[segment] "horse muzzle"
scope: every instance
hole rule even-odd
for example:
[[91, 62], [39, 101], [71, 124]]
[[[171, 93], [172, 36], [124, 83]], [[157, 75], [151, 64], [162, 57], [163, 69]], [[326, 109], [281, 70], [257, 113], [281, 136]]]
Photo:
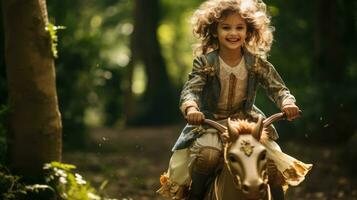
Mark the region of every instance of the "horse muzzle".
[[262, 199], [266, 194], [267, 188], [267, 183], [264, 183], [264, 181], [260, 179], [252, 181], [247, 181], [243, 182], [242, 187], [242, 189], [241, 187], [243, 193], [246, 197], [247, 199], [251, 200], [255, 199], [254, 200]]

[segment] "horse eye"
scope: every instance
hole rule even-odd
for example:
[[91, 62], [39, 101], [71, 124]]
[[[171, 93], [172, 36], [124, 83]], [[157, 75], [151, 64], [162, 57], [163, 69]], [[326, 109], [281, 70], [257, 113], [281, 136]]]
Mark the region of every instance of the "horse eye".
[[260, 156], [261, 161], [262, 160], [265, 160], [266, 158], [266, 151], [263, 151]]
[[233, 162], [237, 162], [236, 158], [232, 155], [229, 156], [229, 161]]

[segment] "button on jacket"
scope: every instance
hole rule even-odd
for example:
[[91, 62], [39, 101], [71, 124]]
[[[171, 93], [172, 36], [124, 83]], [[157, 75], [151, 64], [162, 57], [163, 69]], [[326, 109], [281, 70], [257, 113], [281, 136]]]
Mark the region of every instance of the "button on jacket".
[[[247, 93], [241, 107], [226, 113], [226, 117], [235, 117], [248, 119], [253, 121], [257, 119], [259, 114], [263, 115], [265, 117], [264, 113], [261, 111], [254, 105], [257, 89], [259, 85], [265, 89], [268, 96], [272, 101], [276, 103], [277, 107], [281, 109], [286, 105], [295, 103], [295, 99], [286, 86], [272, 64], [268, 62], [265, 58], [251, 54], [248, 50], [243, 49], [243, 54], [248, 74]], [[194, 59], [192, 71], [189, 75], [188, 80], [185, 84], [182, 90], [180, 100], [180, 108], [184, 115], [188, 107], [193, 106], [197, 107], [208, 119], [219, 120], [215, 114], [217, 113], [217, 106], [221, 89], [219, 75], [220, 69], [218, 49], [207, 54], [199, 56]], [[200, 135], [197, 131], [204, 131], [202, 127], [188, 124], [182, 131], [172, 150], [176, 150], [186, 148]], [[278, 139], [278, 134], [273, 126], [269, 126], [268, 131], [269, 137], [274, 140]]]

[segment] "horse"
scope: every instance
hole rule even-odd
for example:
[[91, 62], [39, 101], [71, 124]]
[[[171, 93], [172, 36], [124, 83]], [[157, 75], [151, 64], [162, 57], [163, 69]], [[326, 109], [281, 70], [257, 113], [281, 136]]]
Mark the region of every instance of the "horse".
[[218, 130], [224, 147], [224, 163], [222, 168], [218, 174], [215, 177], [205, 196], [205, 200], [267, 200], [272, 200], [270, 189], [268, 182], [267, 164], [268, 164], [266, 148], [259, 142], [262, 136], [263, 128], [278, 120], [285, 118], [284, 113], [277, 113], [263, 121], [261, 116], [259, 116], [257, 123], [251, 123], [245, 120], [231, 121], [233, 120], [228, 119], [228, 126], [226, 127], [214, 121], [206, 119], [204, 122]]

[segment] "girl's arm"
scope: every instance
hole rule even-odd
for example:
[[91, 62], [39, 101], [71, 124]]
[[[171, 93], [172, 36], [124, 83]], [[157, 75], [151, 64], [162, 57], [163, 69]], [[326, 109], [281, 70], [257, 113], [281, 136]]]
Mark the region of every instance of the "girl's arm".
[[258, 57], [257, 62], [258, 69], [257, 67], [257, 72], [259, 76], [259, 82], [264, 89], [265, 89], [267, 94], [269, 98], [275, 102], [278, 107], [282, 110], [284, 110], [284, 107], [291, 106], [295, 106], [295, 101], [296, 103], [295, 97], [291, 94], [289, 90], [285, 85], [285, 84], [280, 76], [272, 64], [267, 61], [266, 59], [259, 58]]
[[186, 116], [188, 108], [192, 107], [196, 108], [197, 111], [199, 111], [200, 101], [200, 96], [201, 96], [204, 85], [206, 84], [207, 76], [204, 69], [207, 63], [205, 58], [203, 54], [202, 56], [196, 57], [193, 61], [193, 65], [192, 72], [188, 74], [188, 79], [184, 86], [183, 87], [181, 94], [180, 101], [180, 109], [184, 116]]

